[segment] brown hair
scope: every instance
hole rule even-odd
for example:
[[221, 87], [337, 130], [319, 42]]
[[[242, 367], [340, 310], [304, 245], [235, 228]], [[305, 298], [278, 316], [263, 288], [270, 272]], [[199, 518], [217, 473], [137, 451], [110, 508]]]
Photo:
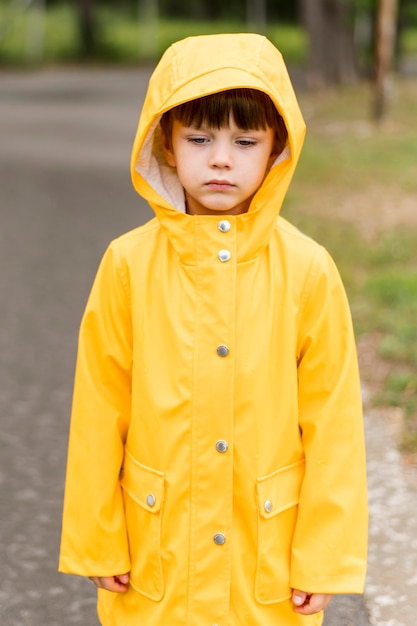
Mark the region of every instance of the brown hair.
[[162, 131], [167, 141], [171, 143], [172, 130], [174, 119], [187, 127], [193, 126], [198, 128], [204, 125], [213, 128], [224, 128], [229, 126], [230, 116], [232, 116], [236, 125], [243, 130], [272, 128], [275, 132], [275, 152], [280, 153], [286, 145], [288, 134], [283, 120], [269, 96], [259, 90], [246, 88], [238, 88], [224, 91], [188, 101], [169, 110], [163, 114], [160, 123]]

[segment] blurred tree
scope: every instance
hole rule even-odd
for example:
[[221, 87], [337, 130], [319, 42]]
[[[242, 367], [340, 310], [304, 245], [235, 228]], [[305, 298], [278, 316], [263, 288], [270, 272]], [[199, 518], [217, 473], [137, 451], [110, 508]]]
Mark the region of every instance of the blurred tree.
[[193, 0], [191, 3], [189, 14], [190, 17], [197, 20], [204, 20], [208, 18], [209, 14], [209, 11], [206, 0]]
[[96, 31], [95, 12], [94, 14], [95, 5], [94, 0], [76, 0], [78, 15], [80, 38], [80, 55], [82, 59], [86, 60], [94, 57], [96, 52], [97, 42]]
[[139, 35], [139, 49], [142, 57], [155, 58], [157, 54], [158, 42], [158, 15], [159, 11], [158, 0], [138, 0]]
[[29, 24], [27, 36], [27, 42], [28, 58], [33, 62], [41, 62], [44, 53], [45, 25], [45, 0], [33, 0], [31, 4], [31, 9], [29, 16]]
[[301, 16], [309, 37], [309, 56], [308, 83], [313, 89], [336, 83], [350, 83], [356, 80], [357, 73], [355, 59], [354, 32], [354, 0], [300, 0]]
[[249, 30], [260, 33], [265, 33], [266, 29], [267, 21], [267, 5], [266, 0], [246, 0], [246, 19]]
[[389, 74], [392, 66], [396, 44], [398, 5], [398, 0], [378, 0], [376, 21], [375, 54], [374, 108], [373, 112], [375, 120], [380, 120], [383, 116], [386, 110], [388, 83]]
[[286, 0], [270, 0], [267, 5], [268, 11], [268, 18], [274, 21], [278, 21], [288, 23], [294, 23], [298, 22], [299, 17], [299, 13], [298, 2], [295, 0], [290, 1]]
[[296, 0], [228, 0], [228, 3], [223, 0], [160, 0], [160, 12], [164, 17], [168, 16], [178, 17], [220, 20], [223, 19], [238, 20], [245, 19], [245, 14], [248, 10], [248, 4], [252, 5], [250, 11], [254, 9], [256, 4], [259, 4], [259, 15], [262, 16], [267, 11], [268, 20], [279, 21], [290, 23], [296, 22], [298, 18], [298, 4]]
[[[262, 16], [267, 12], [268, 20], [295, 23], [298, 18], [298, 5], [297, 0], [229, 0], [225, 2], [221, 0], [159, 0], [159, 14], [163, 17], [221, 20], [244, 20], [250, 4], [250, 11], [255, 10], [262, 20]], [[136, 13], [138, 0], [96, 0], [95, 3], [98, 7], [103, 6], [110, 6], [116, 10], [130, 11], [132, 15]], [[47, 0], [49, 5], [58, 4], [64, 0]]]
[[403, 50], [402, 43], [403, 45], [403, 35], [405, 30], [409, 27], [417, 28], [417, 4], [416, 0], [398, 0], [397, 16], [397, 32], [395, 42], [395, 62], [399, 64]]

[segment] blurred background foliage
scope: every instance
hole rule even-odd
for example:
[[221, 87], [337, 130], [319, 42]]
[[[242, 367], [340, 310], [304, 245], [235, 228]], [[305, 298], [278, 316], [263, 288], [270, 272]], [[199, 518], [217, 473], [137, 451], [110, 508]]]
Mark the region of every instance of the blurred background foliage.
[[[369, 73], [373, 54], [375, 29], [378, 0], [230, 0], [226, 2], [219, 0], [0, 0], [0, 63], [61, 62], [89, 60], [99, 62], [130, 62], [153, 61], [175, 40], [191, 34], [232, 31], [251, 31], [264, 32], [282, 49], [287, 61], [308, 64], [309, 56], [314, 56], [315, 28], [323, 46], [326, 39], [332, 47], [333, 56], [337, 56], [341, 39], [348, 39], [347, 46], [352, 46], [356, 70]], [[396, 60], [417, 50], [417, 2], [413, 0], [399, 0], [396, 21]], [[343, 47], [345, 58], [352, 55], [348, 47]], [[327, 64], [333, 60], [327, 57]]]
[[356, 330], [363, 377], [375, 404], [400, 408], [403, 418], [402, 449], [417, 456], [417, 121], [417, 0], [188, 0], [0, 0], [0, 69], [57, 65], [106, 64], [153, 65], [169, 44], [185, 36], [208, 33], [257, 31], [266, 34], [282, 52], [293, 77], [308, 128], [305, 148], [282, 214], [327, 247], [336, 260], [347, 289]]
[[[41, 28], [38, 15], [45, 10], [43, 26], [43, 50], [38, 59], [51, 62], [88, 60], [124, 62], [153, 61], [175, 40], [189, 34], [248, 30], [246, 19], [246, 0], [231, 0], [227, 2], [200, 0], [47, 0], [41, 3], [36, 0], [29, 1], [3, 0], [0, 9], [0, 62], [29, 62], [34, 60], [32, 52], [27, 44], [28, 32]], [[300, 62], [305, 54], [302, 35], [297, 27], [297, 4], [278, 0], [268, 7], [268, 22], [286, 24], [296, 41], [291, 50]]]

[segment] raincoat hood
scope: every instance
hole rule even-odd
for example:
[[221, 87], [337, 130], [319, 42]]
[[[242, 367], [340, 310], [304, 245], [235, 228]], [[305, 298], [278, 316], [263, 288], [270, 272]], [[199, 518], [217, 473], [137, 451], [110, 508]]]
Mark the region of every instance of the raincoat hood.
[[288, 132], [288, 146], [278, 158], [253, 200], [248, 213], [239, 216], [239, 261], [254, 257], [269, 241], [300, 154], [305, 133], [305, 125], [281, 54], [265, 37], [254, 34], [221, 34], [187, 38], [172, 45], [162, 57], [151, 78], [142, 111], [132, 152], [131, 169], [133, 184], [137, 192], [147, 200], [153, 209], [172, 243], [183, 258], [190, 251], [183, 249], [184, 241], [181, 235], [192, 217], [185, 214], [184, 192], [174, 169], [167, 164], [162, 150], [159, 121], [164, 112], [187, 101], [225, 90], [237, 88], [250, 88], [262, 91], [271, 98], [284, 121]]

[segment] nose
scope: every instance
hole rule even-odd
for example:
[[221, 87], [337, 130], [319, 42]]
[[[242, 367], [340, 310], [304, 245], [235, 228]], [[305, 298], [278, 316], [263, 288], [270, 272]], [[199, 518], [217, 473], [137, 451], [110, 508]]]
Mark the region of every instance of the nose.
[[226, 141], [218, 141], [213, 141], [210, 157], [209, 163], [210, 167], [215, 168], [228, 168], [232, 167], [232, 150], [230, 144]]

